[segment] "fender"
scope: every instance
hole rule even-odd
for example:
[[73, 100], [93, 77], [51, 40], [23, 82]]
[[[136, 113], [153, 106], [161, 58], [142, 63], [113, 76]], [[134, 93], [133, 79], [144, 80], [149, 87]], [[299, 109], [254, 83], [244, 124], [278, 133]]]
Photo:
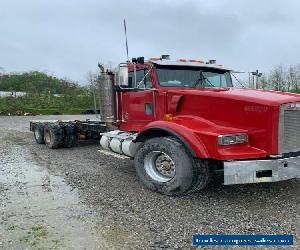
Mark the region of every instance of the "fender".
[[180, 140], [193, 157], [202, 158], [209, 158], [221, 160], [227, 160], [241, 158], [239, 159], [246, 158], [265, 157], [267, 152], [252, 147], [247, 144], [227, 146], [219, 146], [217, 141], [218, 135], [224, 134], [247, 133], [248, 131], [241, 129], [221, 126], [197, 116], [183, 115], [174, 117], [172, 121], [166, 121], [162, 120], [158, 121], [154, 121], [146, 125], [138, 135], [135, 141], [143, 141], [147, 138], [157, 136], [161, 136], [172, 135]]
[[143, 141], [150, 136], [171, 135], [175, 137], [180, 140], [193, 157], [205, 158], [209, 158], [209, 155], [204, 145], [201, 141], [192, 130], [175, 122], [167, 121], [155, 121], [148, 124], [143, 129], [138, 135], [135, 141]]

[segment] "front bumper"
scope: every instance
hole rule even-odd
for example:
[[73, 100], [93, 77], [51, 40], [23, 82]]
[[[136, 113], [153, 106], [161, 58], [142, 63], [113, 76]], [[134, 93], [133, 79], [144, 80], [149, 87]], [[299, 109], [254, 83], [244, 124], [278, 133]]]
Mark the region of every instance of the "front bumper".
[[237, 161], [230, 161], [224, 162], [224, 185], [237, 184], [253, 183], [268, 182], [273, 182], [297, 178], [300, 178], [300, 156], [296, 157], [286, 158], [281, 159], [259, 160]]

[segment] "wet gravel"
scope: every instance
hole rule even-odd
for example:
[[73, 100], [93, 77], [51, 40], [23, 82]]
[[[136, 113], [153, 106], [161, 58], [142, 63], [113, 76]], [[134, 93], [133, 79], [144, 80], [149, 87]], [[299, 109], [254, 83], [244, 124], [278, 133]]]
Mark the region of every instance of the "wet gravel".
[[4, 134], [6, 128], [19, 131], [28, 153], [36, 165], [46, 169], [50, 174], [61, 176], [71, 188], [78, 191], [80, 199], [90, 210], [90, 214], [84, 214], [85, 219], [93, 222], [91, 227], [98, 232], [100, 237], [110, 244], [110, 248], [121, 249], [191, 249], [191, 236], [196, 233], [205, 234], [293, 234], [295, 242], [294, 249], [300, 249], [300, 180], [293, 180], [276, 183], [269, 183], [245, 185], [224, 186], [220, 183], [212, 183], [206, 190], [184, 197], [168, 197], [149, 191], [142, 186], [136, 177], [132, 162], [127, 159], [120, 159], [99, 153], [99, 143], [83, 143], [78, 147], [67, 149], [50, 150], [44, 145], [35, 144], [32, 139], [25, 131], [28, 127], [28, 117], [12, 117], [8, 119], [0, 116], [0, 127]]

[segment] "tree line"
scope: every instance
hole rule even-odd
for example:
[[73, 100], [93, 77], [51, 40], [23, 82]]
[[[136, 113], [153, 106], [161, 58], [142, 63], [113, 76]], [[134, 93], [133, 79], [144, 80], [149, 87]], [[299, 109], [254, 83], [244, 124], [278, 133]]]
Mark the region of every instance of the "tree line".
[[0, 114], [12, 114], [28, 112], [40, 114], [79, 113], [84, 112], [87, 110], [93, 110], [94, 106], [94, 101], [93, 94], [89, 87], [80, 85], [77, 83], [70, 80], [58, 78], [39, 71], [29, 71], [31, 72], [20, 73], [0, 74], [0, 91], [21, 92], [26, 92], [26, 96], [17, 98], [11, 97], [4, 97], [0, 98]]
[[263, 74], [259, 81], [258, 88], [266, 89], [270, 89], [279, 91], [283, 91], [300, 93], [300, 62], [299, 64], [286, 66], [282, 64], [276, 66], [269, 72], [265, 74]]
[[31, 72], [20, 73], [0, 74], [0, 91], [15, 91], [26, 92], [30, 94], [38, 94], [38, 95], [49, 92], [57, 94], [64, 94], [76, 92], [83, 90], [83, 88], [76, 83], [66, 79], [61, 79], [54, 76], [51, 76], [43, 72], [35, 71], [29, 71]]

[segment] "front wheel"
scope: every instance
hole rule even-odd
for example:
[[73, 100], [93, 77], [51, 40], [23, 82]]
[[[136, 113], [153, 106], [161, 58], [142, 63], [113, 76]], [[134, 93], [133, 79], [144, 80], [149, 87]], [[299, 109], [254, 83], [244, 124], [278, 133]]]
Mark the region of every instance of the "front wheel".
[[207, 161], [193, 159], [187, 152], [182, 144], [172, 137], [157, 137], [147, 140], [138, 150], [134, 159], [134, 163], [138, 177], [146, 187], [154, 191], [167, 195], [174, 196], [183, 195], [203, 189], [207, 185], [210, 180], [211, 174]]

